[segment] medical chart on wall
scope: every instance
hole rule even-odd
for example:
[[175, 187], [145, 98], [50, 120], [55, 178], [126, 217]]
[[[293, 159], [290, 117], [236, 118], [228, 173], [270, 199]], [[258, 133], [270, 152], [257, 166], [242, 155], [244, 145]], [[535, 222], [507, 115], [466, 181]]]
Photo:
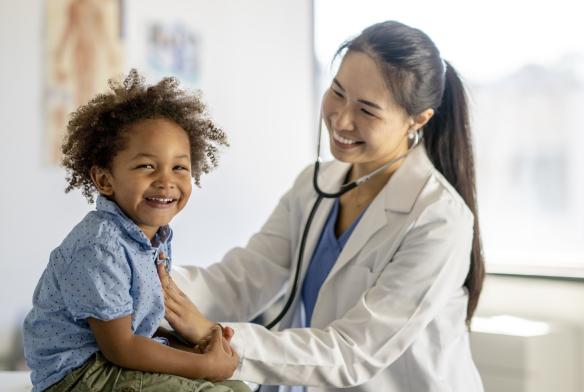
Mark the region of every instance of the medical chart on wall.
[[46, 138], [45, 159], [51, 164], [58, 164], [63, 133], [66, 127], [70, 113], [80, 106], [85, 104], [97, 93], [106, 91], [108, 79], [122, 73], [123, 59], [121, 32], [121, 0], [46, 0], [45, 39], [45, 132]]
[[147, 66], [149, 75], [155, 78], [160, 78], [170, 75], [175, 76], [179, 78], [183, 86], [198, 87], [201, 81], [201, 34], [185, 23], [179, 22], [168, 22], [157, 21], [148, 23], [147, 32]]

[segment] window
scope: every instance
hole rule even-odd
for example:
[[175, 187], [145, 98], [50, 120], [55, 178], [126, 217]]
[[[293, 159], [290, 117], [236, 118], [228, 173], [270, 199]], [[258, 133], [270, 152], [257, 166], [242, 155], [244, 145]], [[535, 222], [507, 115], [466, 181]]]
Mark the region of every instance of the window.
[[372, 24], [386, 20], [396, 20], [422, 30], [432, 38], [445, 58], [458, 70], [468, 86], [476, 155], [479, 213], [488, 271], [498, 273], [584, 277], [584, 40], [584, 26], [579, 19], [580, 14], [572, 0], [559, 0], [542, 7], [526, 1], [500, 1], [481, 3], [456, 0], [411, 2], [315, 0], [315, 50], [318, 67], [317, 79], [320, 97], [329, 85], [335, 70], [330, 65], [335, 51], [344, 40]]

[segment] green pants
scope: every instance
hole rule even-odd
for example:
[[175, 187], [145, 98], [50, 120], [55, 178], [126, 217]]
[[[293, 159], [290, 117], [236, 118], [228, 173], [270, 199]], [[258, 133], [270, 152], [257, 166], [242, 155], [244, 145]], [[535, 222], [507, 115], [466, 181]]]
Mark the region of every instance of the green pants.
[[70, 372], [65, 378], [48, 388], [45, 392], [95, 392], [99, 391], [110, 392], [239, 392], [251, 392], [248, 386], [240, 381], [227, 381], [214, 384], [206, 380], [194, 380], [174, 375], [136, 371], [119, 367], [108, 361], [101, 353], [97, 352], [85, 363], [80, 367]]

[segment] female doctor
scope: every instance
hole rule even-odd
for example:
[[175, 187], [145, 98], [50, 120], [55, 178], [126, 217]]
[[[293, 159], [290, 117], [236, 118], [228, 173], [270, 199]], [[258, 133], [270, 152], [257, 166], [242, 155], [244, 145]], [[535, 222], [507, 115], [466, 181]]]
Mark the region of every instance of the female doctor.
[[483, 391], [481, 380], [472, 360], [467, 331], [480, 294], [484, 272], [477, 217], [472, 146], [464, 88], [453, 67], [443, 61], [434, 43], [423, 32], [393, 21], [375, 24], [342, 45], [336, 55], [344, 55], [339, 69], [322, 102], [322, 116], [329, 133], [331, 152], [337, 160], [321, 165], [318, 184], [323, 192], [337, 192], [342, 185], [357, 180], [407, 153], [423, 129], [422, 141], [411, 153], [338, 198], [324, 198], [312, 220], [302, 258], [298, 292], [275, 332], [245, 321], [253, 319], [284, 294], [287, 300], [291, 294], [303, 229], [318, 195], [313, 186], [313, 166], [303, 171], [262, 228], [245, 247], [232, 249], [221, 262], [207, 268], [189, 267], [175, 269], [172, 280], [159, 268], [166, 298], [167, 320], [185, 339], [196, 342], [209, 334], [214, 320], [236, 331], [231, 342], [240, 359], [233, 378], [264, 384], [262, 391], [291, 391], [291, 385], [306, 386], [309, 392], [329, 390], [358, 391], [461, 391]]

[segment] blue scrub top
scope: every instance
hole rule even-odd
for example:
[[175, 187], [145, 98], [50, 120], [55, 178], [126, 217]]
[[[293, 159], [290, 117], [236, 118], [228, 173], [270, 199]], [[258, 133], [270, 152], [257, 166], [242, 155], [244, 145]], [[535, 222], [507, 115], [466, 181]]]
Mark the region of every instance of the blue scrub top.
[[346, 231], [337, 239], [335, 232], [335, 226], [338, 214], [339, 206], [339, 199], [336, 198], [332, 209], [315, 250], [308, 268], [302, 289], [302, 296], [305, 312], [305, 319], [306, 327], [310, 327], [314, 309], [320, 289], [337, 260], [340, 254], [356, 226], [367, 209], [367, 208], [360, 214]]

